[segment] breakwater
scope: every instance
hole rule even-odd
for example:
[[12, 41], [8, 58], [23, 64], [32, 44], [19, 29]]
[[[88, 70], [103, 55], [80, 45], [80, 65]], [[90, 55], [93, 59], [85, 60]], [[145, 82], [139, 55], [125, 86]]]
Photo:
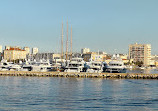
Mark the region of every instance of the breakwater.
[[23, 71], [0, 71], [0, 76], [30, 76], [45, 77], [75, 77], [90, 78], [113, 78], [128, 79], [158, 79], [158, 74], [145, 74], [139, 73], [135, 74], [129, 73], [95, 73], [79, 72], [39, 72]]

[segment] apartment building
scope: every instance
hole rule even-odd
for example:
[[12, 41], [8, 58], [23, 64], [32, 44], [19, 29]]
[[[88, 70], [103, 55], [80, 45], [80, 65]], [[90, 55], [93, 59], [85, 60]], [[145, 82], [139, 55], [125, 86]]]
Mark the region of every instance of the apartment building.
[[129, 47], [129, 58], [134, 60], [133, 61], [133, 62], [137, 62], [137, 61], [141, 62], [142, 61], [145, 66], [149, 66], [150, 65], [151, 55], [151, 45], [149, 44], [140, 44], [134, 43], [136, 44], [130, 44]]
[[26, 59], [26, 54], [27, 54], [25, 50], [20, 49], [20, 48], [11, 47], [4, 50], [4, 59], [7, 60], [13, 60], [22, 59]]

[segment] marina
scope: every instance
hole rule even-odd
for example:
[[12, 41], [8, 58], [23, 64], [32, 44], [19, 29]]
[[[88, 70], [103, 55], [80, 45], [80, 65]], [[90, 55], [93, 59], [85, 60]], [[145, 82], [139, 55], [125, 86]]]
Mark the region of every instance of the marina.
[[0, 22], [0, 92], [0, 111], [85, 111], [158, 111], [158, 42], [158, 33], [157, 29], [158, 23], [158, 14], [156, 14], [158, 10], [158, 1], [154, 0], [138, 0], [83, 0], [30, 0], [0, 0]]

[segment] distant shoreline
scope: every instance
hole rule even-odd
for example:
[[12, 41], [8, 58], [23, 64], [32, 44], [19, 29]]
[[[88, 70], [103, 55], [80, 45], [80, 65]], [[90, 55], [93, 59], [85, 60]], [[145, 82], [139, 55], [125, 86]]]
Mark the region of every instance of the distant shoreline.
[[0, 71], [0, 76], [24, 76], [28, 77], [26, 76], [33, 77], [69, 77], [84, 78], [109, 78], [124, 79], [158, 79], [158, 74], [147, 74], [137, 73], [133, 74], [129, 73], [95, 73], [79, 72], [40, 72], [24, 71]]

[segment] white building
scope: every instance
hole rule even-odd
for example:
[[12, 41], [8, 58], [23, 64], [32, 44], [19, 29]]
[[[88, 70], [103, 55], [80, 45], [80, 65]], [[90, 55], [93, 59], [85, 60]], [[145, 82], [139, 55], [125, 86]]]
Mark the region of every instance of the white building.
[[81, 54], [85, 54], [91, 51], [90, 50], [89, 48], [82, 48], [81, 50]]
[[0, 53], [2, 53], [2, 45], [0, 45]]
[[32, 49], [32, 54], [37, 54], [38, 53], [38, 49], [39, 48], [35, 47], [33, 48]]

